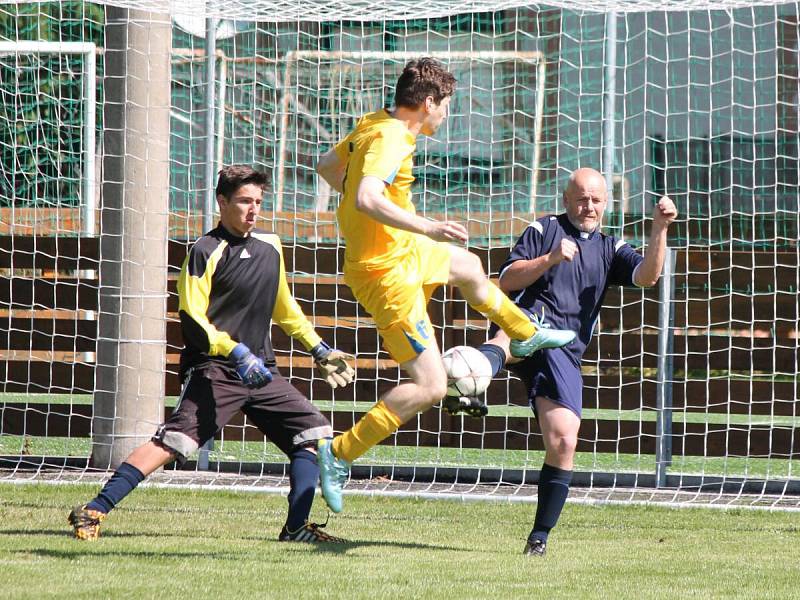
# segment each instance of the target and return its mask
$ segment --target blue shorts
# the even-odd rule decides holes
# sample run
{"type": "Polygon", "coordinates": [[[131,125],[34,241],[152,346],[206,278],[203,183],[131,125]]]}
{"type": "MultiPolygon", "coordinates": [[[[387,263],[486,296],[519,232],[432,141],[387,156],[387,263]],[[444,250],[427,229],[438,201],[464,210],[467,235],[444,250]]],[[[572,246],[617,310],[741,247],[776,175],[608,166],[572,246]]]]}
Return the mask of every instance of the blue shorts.
{"type": "Polygon", "coordinates": [[[528,392],[528,399],[532,408],[536,413],[535,400],[536,396],[544,396],[556,403],[569,409],[580,418],[582,411],[582,377],[580,368],[569,353],[562,348],[556,349],[546,349],[538,351],[523,361],[508,366],[508,370],[520,378],[525,385],[528,392]]]}

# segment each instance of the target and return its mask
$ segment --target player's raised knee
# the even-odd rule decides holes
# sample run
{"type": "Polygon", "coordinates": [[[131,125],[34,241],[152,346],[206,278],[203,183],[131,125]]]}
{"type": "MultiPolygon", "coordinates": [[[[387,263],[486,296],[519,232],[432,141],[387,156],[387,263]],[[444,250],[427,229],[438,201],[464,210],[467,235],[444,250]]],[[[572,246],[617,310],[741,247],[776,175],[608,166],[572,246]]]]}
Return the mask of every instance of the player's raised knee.
{"type": "Polygon", "coordinates": [[[477,255],[460,248],[457,248],[453,253],[451,257],[451,268],[450,277],[451,283],[457,286],[471,285],[485,278],[486,277],[481,260],[477,255]]]}

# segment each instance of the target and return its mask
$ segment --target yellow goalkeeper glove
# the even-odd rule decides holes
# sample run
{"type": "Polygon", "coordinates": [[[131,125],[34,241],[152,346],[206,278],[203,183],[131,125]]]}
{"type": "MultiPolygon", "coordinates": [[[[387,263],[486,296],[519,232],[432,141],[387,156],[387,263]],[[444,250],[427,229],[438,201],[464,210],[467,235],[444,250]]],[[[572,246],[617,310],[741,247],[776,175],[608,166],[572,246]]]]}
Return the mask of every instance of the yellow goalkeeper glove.
{"type": "Polygon", "coordinates": [[[318,370],[323,377],[332,388],[343,387],[352,382],[354,378],[354,368],[346,361],[355,361],[354,356],[333,348],[324,342],[321,342],[310,350],[318,370]]]}

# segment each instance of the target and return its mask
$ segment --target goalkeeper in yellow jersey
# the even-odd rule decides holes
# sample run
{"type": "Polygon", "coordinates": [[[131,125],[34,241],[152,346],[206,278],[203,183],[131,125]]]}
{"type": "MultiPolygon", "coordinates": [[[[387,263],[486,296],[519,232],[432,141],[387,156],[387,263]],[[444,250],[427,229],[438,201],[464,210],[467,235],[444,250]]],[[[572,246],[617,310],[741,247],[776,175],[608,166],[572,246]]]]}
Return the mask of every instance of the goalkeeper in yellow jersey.
{"type": "Polygon", "coordinates": [[[468,241],[467,228],[456,222],[431,220],[417,215],[411,199],[412,159],[418,134],[433,136],[446,118],[456,83],[455,77],[432,58],[409,61],[397,82],[394,109],[373,112],[362,117],[352,132],[319,160],[316,171],[342,195],[336,216],[345,243],[344,278],[358,302],[372,315],[387,351],[404,369],[412,381],[394,388],[382,396],[374,407],[348,431],[332,440],[320,440],[317,448],[323,496],[333,512],[342,511],[342,488],[348,476],[350,463],[397,430],[404,423],[441,400],[446,394],[447,378],[426,308],[433,291],[442,284],[457,285],[468,304],[500,327],[511,338],[511,354],[523,358],[542,348],[563,347],[575,338],[574,332],[538,327],[487,278],[479,258],[458,245],[468,241]]]}

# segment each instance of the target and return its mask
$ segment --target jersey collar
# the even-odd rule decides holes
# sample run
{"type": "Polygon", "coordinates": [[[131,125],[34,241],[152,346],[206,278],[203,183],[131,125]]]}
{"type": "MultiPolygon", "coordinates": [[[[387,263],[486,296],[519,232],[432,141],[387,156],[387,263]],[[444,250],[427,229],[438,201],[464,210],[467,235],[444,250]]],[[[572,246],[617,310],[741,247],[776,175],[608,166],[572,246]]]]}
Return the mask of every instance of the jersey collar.
{"type": "Polygon", "coordinates": [[[416,137],[406,128],[404,124],[393,116],[391,112],[388,108],[383,108],[376,112],[383,118],[381,119],[398,125],[403,130],[406,142],[412,147],[412,152],[416,147],[416,137]]]}
{"type": "Polygon", "coordinates": [[[220,221],[217,227],[220,237],[228,242],[230,246],[234,246],[245,243],[249,239],[249,235],[245,237],[241,237],[234,234],[226,229],[220,221]]]}
{"type": "Polygon", "coordinates": [[[572,225],[566,213],[562,213],[559,217],[559,220],[563,229],[571,236],[580,240],[591,240],[599,235],[599,227],[592,232],[583,232],[572,225]]]}

